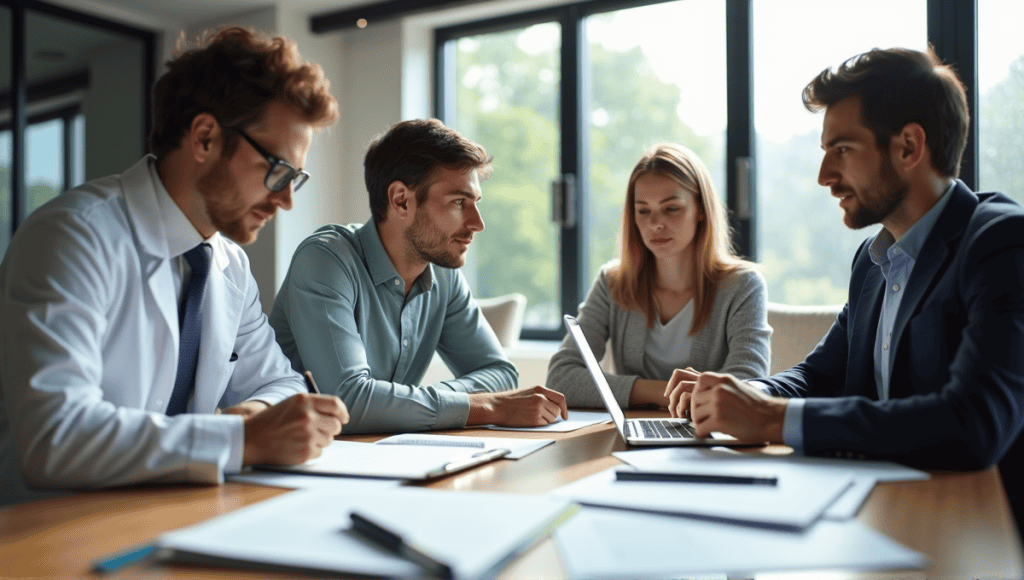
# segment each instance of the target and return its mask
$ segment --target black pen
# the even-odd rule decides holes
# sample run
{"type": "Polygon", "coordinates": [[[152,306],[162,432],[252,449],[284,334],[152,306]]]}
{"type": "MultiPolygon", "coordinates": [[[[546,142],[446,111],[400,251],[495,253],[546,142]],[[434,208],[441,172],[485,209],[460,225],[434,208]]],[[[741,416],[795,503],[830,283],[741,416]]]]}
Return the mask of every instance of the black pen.
{"type": "Polygon", "coordinates": [[[416,564],[422,568],[428,577],[434,578],[449,579],[453,578],[453,572],[450,566],[444,563],[407,541],[400,535],[392,531],[356,512],[351,512],[352,531],[394,554],[416,564]]]}
{"type": "Polygon", "coordinates": [[[303,375],[309,392],[309,393],[314,394],[320,394],[320,391],[317,386],[310,371],[306,370],[303,375]]]}
{"type": "Polygon", "coordinates": [[[624,470],[616,470],[616,479],[620,481],[676,482],[723,484],[736,484],[777,485],[779,478],[772,476],[716,474],[669,472],[624,470]]]}

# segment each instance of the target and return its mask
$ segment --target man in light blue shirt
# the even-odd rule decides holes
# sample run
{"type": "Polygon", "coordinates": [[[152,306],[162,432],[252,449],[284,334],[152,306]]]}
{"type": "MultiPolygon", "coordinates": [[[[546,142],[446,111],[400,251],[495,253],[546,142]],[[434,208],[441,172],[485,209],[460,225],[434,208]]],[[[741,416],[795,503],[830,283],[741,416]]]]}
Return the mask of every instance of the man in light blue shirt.
{"type": "Polygon", "coordinates": [[[370,144],[364,164],[373,219],[363,225],[330,225],[322,227],[298,246],[270,317],[279,343],[297,371],[311,370],[324,392],[340,395],[351,413],[345,432],[395,432],[458,428],[470,425],[540,426],[568,416],[563,395],[540,386],[517,390],[518,372],[503,352],[459,270],[474,236],[485,228],[478,207],[481,197],[480,181],[489,175],[491,160],[483,148],[434,119],[401,122],[370,144]],[[457,378],[428,385],[419,384],[436,350],[457,378]]]}

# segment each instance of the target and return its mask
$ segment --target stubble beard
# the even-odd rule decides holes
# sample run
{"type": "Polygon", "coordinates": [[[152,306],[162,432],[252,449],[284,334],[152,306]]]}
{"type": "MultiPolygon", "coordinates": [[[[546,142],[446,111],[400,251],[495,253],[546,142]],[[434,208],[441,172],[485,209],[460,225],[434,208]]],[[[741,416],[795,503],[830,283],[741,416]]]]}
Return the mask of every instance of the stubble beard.
{"type": "Polygon", "coordinates": [[[844,214],[844,222],[850,229],[861,229],[865,227],[880,223],[901,205],[909,191],[909,184],[899,178],[888,158],[883,156],[883,161],[878,183],[875,188],[878,195],[869,205],[864,198],[859,198],[857,211],[844,214]]]}
{"type": "Polygon", "coordinates": [[[203,198],[206,210],[211,222],[221,234],[241,245],[248,245],[256,240],[260,227],[246,226],[245,217],[253,210],[266,214],[275,214],[276,208],[271,202],[252,207],[246,207],[240,191],[228,172],[229,159],[222,156],[215,166],[197,182],[197,187],[203,198]]]}
{"type": "Polygon", "coordinates": [[[413,224],[405,231],[405,238],[412,253],[419,259],[445,268],[456,269],[462,267],[465,263],[465,254],[453,252],[447,248],[452,238],[438,229],[433,223],[428,221],[425,214],[422,210],[417,209],[413,224]]]}

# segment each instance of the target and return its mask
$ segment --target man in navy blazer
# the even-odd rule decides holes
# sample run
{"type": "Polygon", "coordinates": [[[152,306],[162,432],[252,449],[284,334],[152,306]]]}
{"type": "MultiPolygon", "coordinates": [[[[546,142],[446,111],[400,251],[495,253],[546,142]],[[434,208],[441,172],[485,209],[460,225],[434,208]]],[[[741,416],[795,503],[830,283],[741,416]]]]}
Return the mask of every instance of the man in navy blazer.
{"type": "Polygon", "coordinates": [[[1024,209],[1001,193],[975,193],[956,179],[969,125],[967,101],[961,81],[931,52],[876,49],[846,61],[837,71],[824,70],[804,89],[804,105],[811,111],[826,109],[821,142],[824,153],[818,180],[838,198],[846,226],[856,229],[881,222],[883,228],[862,244],[854,256],[848,301],[822,342],[798,366],[752,385],[725,374],[678,372],[672,388],[672,415],[691,416],[700,437],[717,430],[751,441],[783,442],[806,454],[890,459],[925,469],[981,469],[997,463],[1016,513],[1020,514],[1024,408],[1024,209]]]}

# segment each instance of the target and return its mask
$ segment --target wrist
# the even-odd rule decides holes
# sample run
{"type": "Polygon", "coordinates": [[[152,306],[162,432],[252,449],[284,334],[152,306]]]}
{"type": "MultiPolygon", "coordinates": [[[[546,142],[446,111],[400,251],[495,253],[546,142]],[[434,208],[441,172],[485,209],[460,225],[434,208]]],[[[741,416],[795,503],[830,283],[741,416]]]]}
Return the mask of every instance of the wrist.
{"type": "Polygon", "coordinates": [[[771,443],[784,443],[784,430],[786,410],[789,402],[788,398],[771,397],[768,402],[768,420],[766,421],[764,434],[765,440],[771,443]]]}
{"type": "Polygon", "coordinates": [[[242,465],[245,466],[263,463],[262,450],[262,446],[257,442],[258,427],[253,420],[253,415],[243,417],[244,440],[243,449],[242,465]]]}
{"type": "Polygon", "coordinates": [[[634,381],[631,389],[628,402],[630,406],[651,405],[656,405],[660,407],[666,407],[669,401],[665,394],[665,390],[667,386],[667,381],[661,381],[639,378],[634,381]]]}
{"type": "Polygon", "coordinates": [[[466,426],[479,425],[495,424],[495,410],[492,397],[488,394],[480,393],[469,395],[469,411],[466,426]]]}

